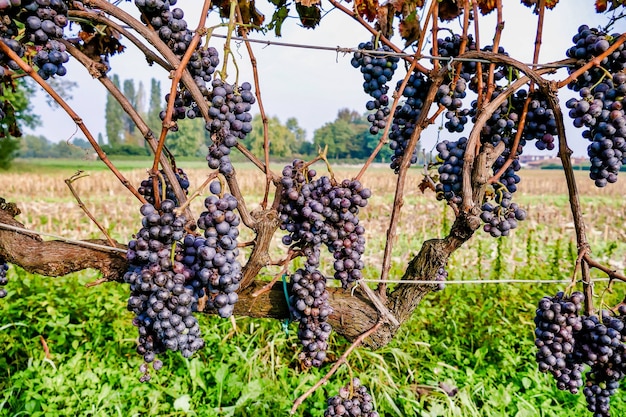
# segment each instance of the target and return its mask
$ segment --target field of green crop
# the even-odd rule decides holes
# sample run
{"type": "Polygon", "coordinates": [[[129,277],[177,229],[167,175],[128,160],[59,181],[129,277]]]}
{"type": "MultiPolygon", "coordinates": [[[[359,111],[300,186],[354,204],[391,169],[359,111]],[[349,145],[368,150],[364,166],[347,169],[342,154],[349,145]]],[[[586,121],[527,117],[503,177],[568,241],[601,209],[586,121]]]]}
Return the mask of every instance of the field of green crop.
{"type": "MultiPolygon", "coordinates": [[[[126,304],[128,287],[114,282],[88,288],[84,285],[99,278],[93,270],[58,278],[42,277],[12,267],[9,273],[8,296],[0,301],[0,416],[286,416],[294,400],[330,369],[330,362],[321,369],[301,370],[297,361],[299,346],[294,323],[285,331],[281,322],[238,317],[235,322],[204,316],[199,319],[207,346],[190,360],[184,359],[177,353],[163,355],[164,367],[148,384],[138,382],[141,359],[134,351],[136,335],[126,304]]],[[[391,344],[377,351],[358,348],[328,383],[317,391],[298,409],[298,416],[322,416],[326,400],[354,374],[369,386],[382,416],[588,416],[584,397],[558,391],[550,376],[538,372],[534,359],[534,309],[540,298],[563,289],[564,285],[542,284],[540,280],[572,278],[577,251],[563,174],[558,171],[526,171],[516,199],[530,214],[508,238],[494,239],[481,232],[455,253],[448,266],[449,279],[533,279],[534,284],[448,285],[444,291],[428,295],[391,344]]],[[[103,237],[80,209],[62,180],[73,174],[74,167],[19,164],[11,171],[0,173],[0,197],[17,203],[23,212],[18,219],[32,229],[72,238],[103,237]]],[[[578,172],[582,203],[594,258],[624,272],[626,259],[626,204],[623,181],[601,190],[595,189],[584,172],[578,172]]],[[[416,253],[424,240],[443,236],[452,222],[452,213],[430,193],[423,194],[416,188],[421,179],[420,170],[413,170],[408,183],[403,214],[393,252],[391,278],[400,277],[408,260],[416,253]]],[[[79,166],[90,174],[75,185],[84,203],[116,239],[125,243],[140,226],[139,203],[107,172],[97,167],[98,162],[82,161],[79,166]]],[[[377,279],[384,246],[384,236],[393,199],[395,177],[387,167],[372,167],[363,180],[375,193],[362,216],[367,229],[366,278],[377,279]]],[[[238,175],[248,206],[253,209],[262,201],[263,177],[251,167],[241,167],[238,175]]],[[[597,304],[611,305],[623,298],[625,286],[618,282],[609,293],[604,282],[596,283],[597,304]]],[[[123,172],[135,185],[146,175],[146,165],[124,161],[123,172]]],[[[195,188],[206,178],[207,170],[183,163],[195,188]]],[[[620,393],[612,400],[612,416],[626,415],[626,394],[620,393]]],[[[338,358],[349,344],[333,334],[329,358],[338,358]]],[[[271,253],[278,260],[285,250],[277,234],[271,253]]],[[[355,168],[337,166],[336,176],[354,176],[355,168]]],[[[201,209],[201,200],[191,206],[196,215],[201,209]]],[[[251,239],[251,232],[243,230],[242,241],[251,239]]],[[[278,270],[274,267],[265,271],[268,277],[278,270]]]]}

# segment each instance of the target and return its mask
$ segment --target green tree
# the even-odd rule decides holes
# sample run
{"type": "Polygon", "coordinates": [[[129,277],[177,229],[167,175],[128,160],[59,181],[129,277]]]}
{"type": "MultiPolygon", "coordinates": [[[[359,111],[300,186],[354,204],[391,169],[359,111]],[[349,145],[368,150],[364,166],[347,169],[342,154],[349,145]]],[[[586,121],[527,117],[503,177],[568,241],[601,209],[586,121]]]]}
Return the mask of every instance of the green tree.
{"type": "MultiPolygon", "coordinates": [[[[138,89],[135,88],[134,80],[130,79],[123,81],[123,93],[128,99],[130,103],[140,114],[142,110],[142,104],[145,103],[144,90],[141,82],[138,89]]],[[[144,140],[137,127],[129,115],[122,111],[123,123],[123,140],[125,144],[140,146],[143,144],[144,140]]],[[[121,111],[121,106],[118,105],[121,111]]]]}
{"type": "MultiPolygon", "coordinates": [[[[283,157],[291,155],[297,151],[297,145],[296,136],[292,130],[287,126],[282,124],[277,116],[273,116],[268,119],[268,137],[270,145],[270,152],[272,156],[279,157],[283,157]]],[[[254,154],[262,156],[264,152],[263,147],[264,142],[262,117],[258,114],[252,119],[252,130],[245,141],[254,154]]],[[[295,123],[292,121],[291,125],[299,128],[297,122],[294,118],[295,123]]]]}
{"type": "Polygon", "coordinates": [[[302,154],[306,154],[310,152],[303,152],[303,150],[311,146],[313,143],[306,141],[306,130],[299,126],[298,120],[292,117],[287,119],[285,125],[289,131],[293,133],[295,141],[292,150],[293,153],[302,154]]]}
{"type": "Polygon", "coordinates": [[[20,157],[25,158],[47,158],[51,156],[51,144],[45,137],[41,135],[37,136],[33,135],[25,135],[21,140],[19,144],[19,153],[20,157]]]}
{"type": "Polygon", "coordinates": [[[169,132],[167,139],[167,148],[176,156],[199,156],[205,153],[206,148],[204,148],[206,137],[206,131],[204,127],[203,119],[199,118],[194,119],[186,119],[178,121],[178,132],[169,132]]]}
{"type": "Polygon", "coordinates": [[[146,122],[153,132],[160,132],[162,124],[159,115],[164,108],[160,82],[153,77],[151,80],[150,94],[148,110],[146,118],[146,122]]]}
{"type": "Polygon", "coordinates": [[[21,128],[26,127],[33,128],[40,124],[38,117],[32,113],[31,100],[34,94],[34,90],[33,86],[23,79],[21,79],[12,83],[8,83],[0,87],[0,110],[3,115],[0,121],[0,169],[7,169],[15,157],[20,146],[19,138],[22,136],[21,128]]]}
{"type": "MultiPolygon", "coordinates": [[[[107,92],[107,96],[105,108],[105,126],[108,144],[113,147],[121,144],[124,130],[124,114],[123,110],[119,104],[111,94],[107,92]]],[[[119,76],[114,73],[112,81],[119,89],[120,85],[119,76]]]]}

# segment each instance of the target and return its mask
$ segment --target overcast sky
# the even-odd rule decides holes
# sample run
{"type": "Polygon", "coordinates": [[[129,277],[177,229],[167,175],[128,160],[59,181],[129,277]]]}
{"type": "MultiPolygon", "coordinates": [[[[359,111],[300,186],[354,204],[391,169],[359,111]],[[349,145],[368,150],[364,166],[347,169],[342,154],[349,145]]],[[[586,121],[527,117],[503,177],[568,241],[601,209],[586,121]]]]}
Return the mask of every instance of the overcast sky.
{"type": "MultiPolygon", "coordinates": [[[[329,51],[254,44],[253,48],[257,59],[263,103],[269,116],[278,116],[283,123],[288,117],[295,117],[306,131],[308,138],[312,138],[313,131],[336,117],[338,109],[349,108],[363,113],[368,96],[362,91],[362,75],[349,64],[351,56],[329,51]]],[[[284,23],[282,38],[277,38],[271,33],[265,35],[254,33],[251,38],[310,45],[354,47],[360,42],[370,40],[370,34],[356,22],[339,11],[329,9],[330,5],[322,0],[327,12],[318,28],[314,30],[301,28],[297,19],[291,19],[284,23]]],[[[571,40],[579,25],[599,26],[605,24],[606,17],[595,13],[592,0],[567,0],[558,5],[555,10],[546,13],[540,62],[547,62],[565,58],[565,50],[573,44],[571,40]]],[[[511,56],[524,62],[532,62],[536,25],[536,17],[529,8],[520,5],[518,0],[506,0],[503,8],[505,25],[501,44],[511,56]]],[[[104,110],[106,94],[100,83],[92,79],[81,66],[69,63],[67,78],[78,83],[80,87],[72,92],[74,98],[70,103],[94,135],[105,134],[104,110]]],[[[157,66],[149,67],[143,58],[127,40],[122,42],[129,47],[126,52],[111,58],[112,69],[109,75],[118,74],[121,79],[134,79],[142,82],[148,91],[152,77],[160,79],[163,92],[169,90],[168,74],[157,66]]],[[[45,103],[43,93],[39,93],[34,101],[35,114],[41,114],[42,126],[26,133],[42,134],[52,141],[66,140],[75,134],[76,126],[64,112],[50,109],[45,103]]],[[[240,82],[253,80],[245,45],[235,45],[235,54],[240,71],[240,82]]],[[[486,17],[481,17],[481,45],[487,45],[492,37],[495,20],[495,12],[486,17]]],[[[202,3],[197,0],[179,0],[177,6],[187,11],[185,18],[192,29],[196,27],[197,19],[192,12],[202,3]]],[[[575,156],[586,154],[587,142],[580,137],[580,131],[571,128],[568,133],[575,156]]],[[[430,148],[436,140],[437,128],[433,126],[424,133],[424,147],[430,148]]],[[[271,11],[263,0],[258,0],[257,4],[268,20],[271,16],[271,11]]],[[[210,44],[222,51],[223,39],[214,37],[210,44]]],[[[123,6],[134,13],[136,9],[132,3],[123,2],[123,6]]],[[[214,12],[209,20],[210,25],[218,23],[219,19],[214,12]]],[[[622,22],[615,30],[622,32],[626,30],[626,23],[622,22]]],[[[532,155],[540,152],[530,146],[526,152],[532,155]]],[[[564,103],[571,93],[564,92],[560,102],[564,103]]],[[[456,29],[458,22],[440,25],[456,29]]],[[[571,121],[566,118],[566,125],[571,127],[571,121]]],[[[450,136],[446,133],[442,133],[443,139],[450,136]]],[[[253,113],[258,112],[258,107],[254,106],[253,113]]],[[[405,75],[398,71],[397,77],[405,75]]],[[[215,33],[226,33],[218,29],[215,33]]]]}

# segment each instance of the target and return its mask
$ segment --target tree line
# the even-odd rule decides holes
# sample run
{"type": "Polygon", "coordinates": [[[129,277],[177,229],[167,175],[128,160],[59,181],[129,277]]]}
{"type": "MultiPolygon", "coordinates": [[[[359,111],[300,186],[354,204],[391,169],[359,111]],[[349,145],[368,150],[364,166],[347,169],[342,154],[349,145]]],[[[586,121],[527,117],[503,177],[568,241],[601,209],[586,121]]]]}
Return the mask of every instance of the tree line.
{"type": "MultiPolygon", "coordinates": [[[[307,133],[299,124],[296,118],[289,118],[283,122],[276,116],[268,117],[268,139],[271,144],[271,156],[276,159],[297,157],[308,158],[316,155],[320,149],[327,149],[327,154],[330,159],[366,160],[380,141],[381,134],[374,135],[369,132],[370,124],[367,120],[367,115],[345,108],[339,110],[335,120],[328,122],[313,132],[312,139],[307,138],[307,133]]],[[[110,155],[149,156],[150,152],[143,137],[128,115],[123,110],[119,103],[109,93],[105,106],[105,133],[98,135],[98,142],[105,152],[110,155]]],[[[120,80],[119,75],[112,75],[112,81],[129,99],[153,131],[159,132],[161,127],[160,113],[164,110],[166,105],[160,81],[151,78],[149,92],[141,81],[137,83],[132,79],[120,80]]],[[[84,156],[85,139],[74,139],[72,143],[53,143],[43,136],[26,135],[21,141],[12,140],[13,147],[7,153],[13,157],[32,158],[63,158],[84,156]]],[[[204,129],[204,122],[200,119],[179,120],[177,130],[169,133],[167,140],[168,149],[177,157],[201,157],[205,155],[210,139],[209,133],[204,129]]],[[[253,129],[246,140],[246,145],[256,156],[262,156],[264,139],[262,118],[258,113],[252,120],[253,129]]],[[[392,152],[387,146],[376,157],[376,162],[389,162],[392,152]]],[[[30,119],[18,120],[29,127],[35,127],[32,112],[25,112],[30,119]]],[[[26,99],[34,92],[30,89],[24,88],[22,93],[26,99]]]]}

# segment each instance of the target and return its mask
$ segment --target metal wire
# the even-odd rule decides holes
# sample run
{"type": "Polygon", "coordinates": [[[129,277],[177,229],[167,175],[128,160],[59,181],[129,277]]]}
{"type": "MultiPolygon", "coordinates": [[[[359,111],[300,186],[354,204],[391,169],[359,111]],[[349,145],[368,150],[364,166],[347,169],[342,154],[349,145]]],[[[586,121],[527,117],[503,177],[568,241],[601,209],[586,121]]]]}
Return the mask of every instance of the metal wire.
{"type": "MultiPolygon", "coordinates": [[[[283,42],[239,37],[231,35],[230,39],[241,42],[246,42],[262,44],[266,46],[278,46],[305,49],[310,49],[326,51],[331,51],[336,53],[351,54],[355,52],[360,52],[369,55],[394,56],[402,58],[407,57],[415,57],[415,53],[387,51],[366,50],[357,48],[336,46],[336,47],[316,45],[298,44],[283,42]]],[[[493,62],[488,60],[472,58],[451,57],[420,55],[420,60],[435,60],[446,61],[477,62],[489,64],[493,62]]],[[[526,63],[525,65],[537,68],[560,68],[573,65],[557,64],[530,64],[526,63]]],[[[226,35],[217,34],[213,33],[211,37],[226,39],[226,35]]]]}

